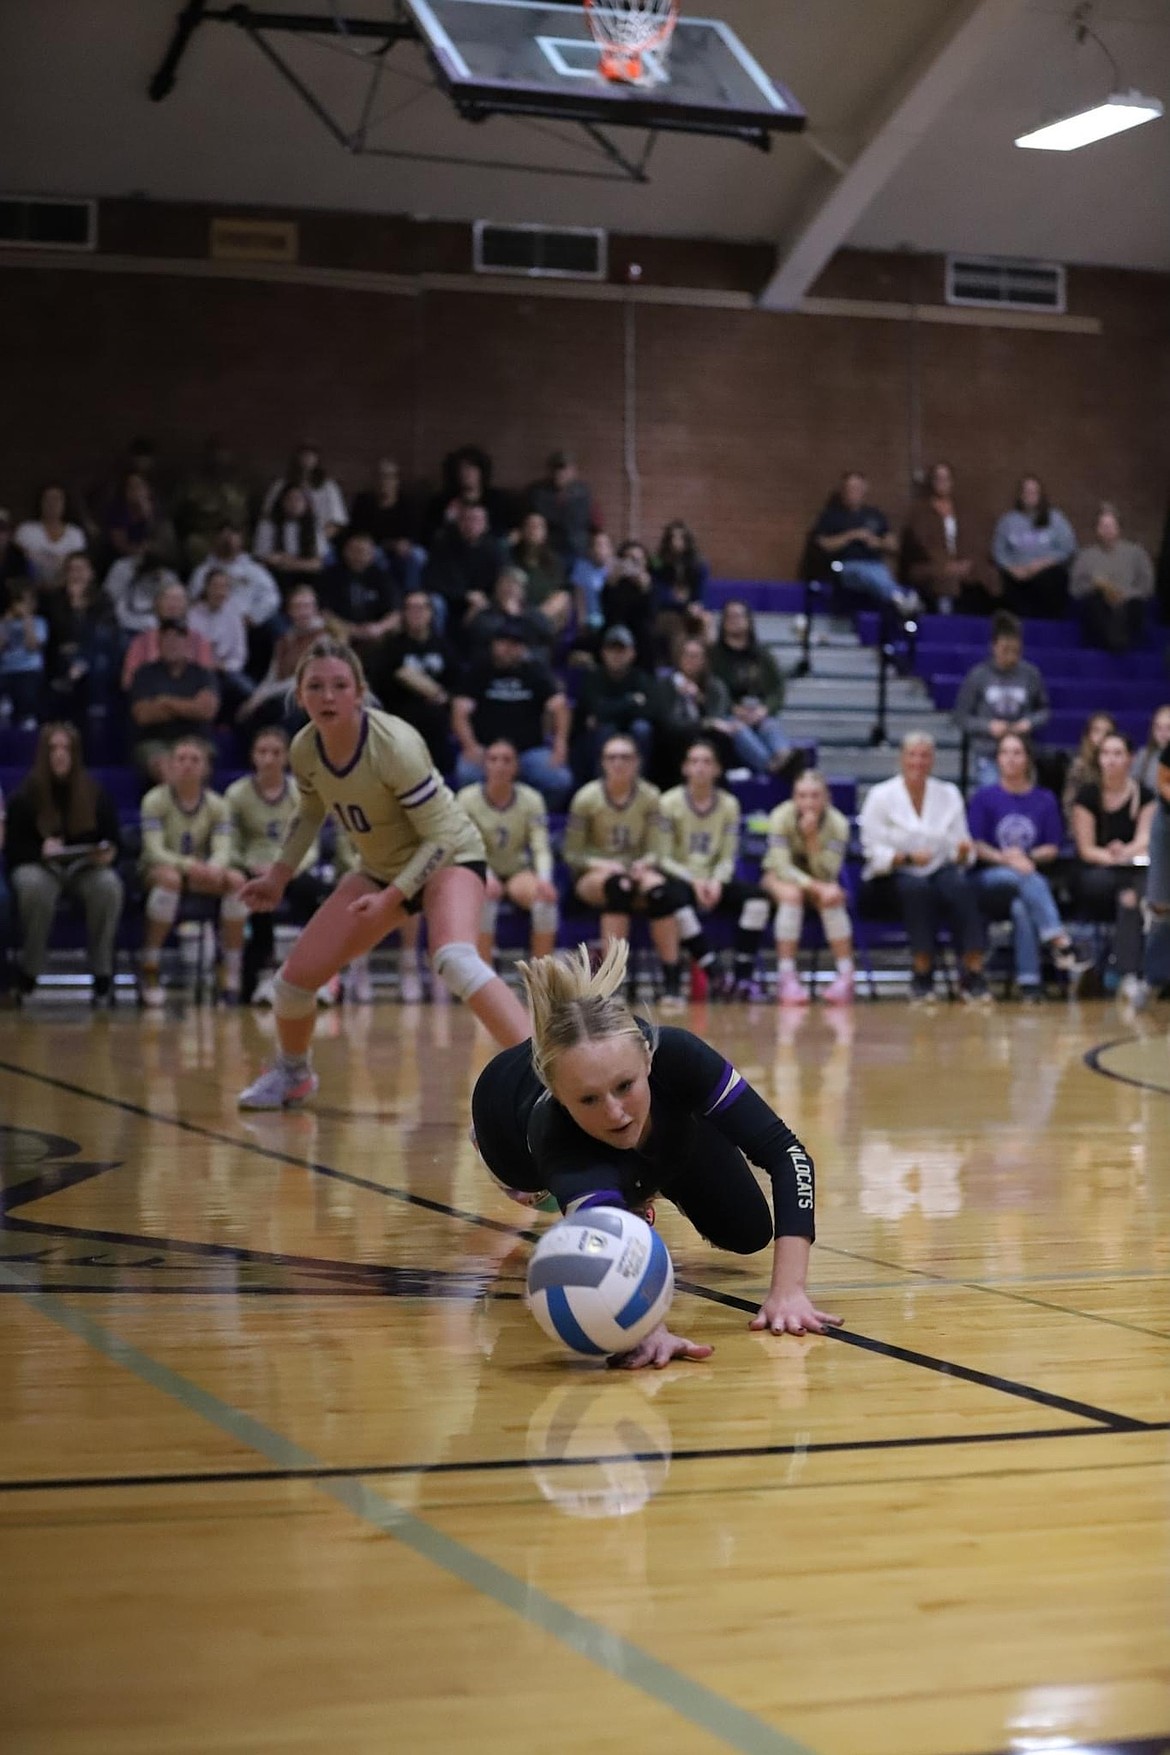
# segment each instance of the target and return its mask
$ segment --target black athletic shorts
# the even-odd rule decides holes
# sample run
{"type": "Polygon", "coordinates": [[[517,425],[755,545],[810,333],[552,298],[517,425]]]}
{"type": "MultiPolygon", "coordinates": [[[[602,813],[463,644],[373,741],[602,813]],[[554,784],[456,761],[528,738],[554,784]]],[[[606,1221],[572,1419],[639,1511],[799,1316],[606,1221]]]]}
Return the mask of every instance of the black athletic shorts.
{"type": "MultiPolygon", "coordinates": [[[[486,862],[479,860],[472,861],[454,861],[454,868],[471,871],[482,883],[486,883],[486,862]]],[[[424,883],[404,904],[407,915],[416,915],[423,910],[426,884],[424,883]]],[[[382,888],[390,887],[388,883],[383,883],[382,888]]]]}

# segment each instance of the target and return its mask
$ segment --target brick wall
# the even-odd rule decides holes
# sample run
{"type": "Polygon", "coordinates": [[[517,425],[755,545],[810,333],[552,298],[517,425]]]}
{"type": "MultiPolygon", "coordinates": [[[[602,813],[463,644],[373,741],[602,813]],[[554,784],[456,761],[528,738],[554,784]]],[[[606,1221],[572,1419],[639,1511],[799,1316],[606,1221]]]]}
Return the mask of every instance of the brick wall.
{"type": "MultiPolygon", "coordinates": [[[[433,476],[443,452],[468,439],[492,449],[502,483],[527,481],[553,445],[572,443],[617,535],[623,534],[628,487],[624,471],[626,312],[622,303],[442,290],[403,296],[307,285],[0,265],[0,501],[24,516],[37,480],[54,473],[81,487],[103,476],[132,433],[149,432],[174,468],[188,463],[209,431],[225,433],[259,485],[274,475],[298,435],[312,436],[345,486],[358,487],[379,451],[397,452],[409,474],[433,476]]],[[[879,502],[901,514],[913,464],[942,454],[955,464],[968,517],[986,533],[1023,467],[1038,470],[1082,530],[1101,495],[1118,499],[1133,535],[1158,543],[1170,474],[1170,298],[1158,275],[1073,271],[1072,309],[1102,318],[1102,335],[946,326],[871,319],[639,304],[633,322],[642,531],[653,540],[669,516],[690,521],[719,572],[747,577],[790,573],[827,487],[846,463],[867,468],[879,502]]],[[[827,295],[901,300],[909,291],[900,259],[846,253],[816,290],[827,295]]]]}

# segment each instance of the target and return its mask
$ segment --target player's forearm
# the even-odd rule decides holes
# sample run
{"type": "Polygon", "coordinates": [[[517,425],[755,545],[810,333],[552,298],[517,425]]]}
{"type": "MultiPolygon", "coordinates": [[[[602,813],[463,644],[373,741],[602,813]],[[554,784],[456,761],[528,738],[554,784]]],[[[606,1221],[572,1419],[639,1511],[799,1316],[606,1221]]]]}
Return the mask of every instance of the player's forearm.
{"type": "Polygon", "coordinates": [[[775,1238],[770,1291],[772,1295],[782,1295],[805,1290],[812,1243],[804,1236],[786,1235],[775,1238]]]}

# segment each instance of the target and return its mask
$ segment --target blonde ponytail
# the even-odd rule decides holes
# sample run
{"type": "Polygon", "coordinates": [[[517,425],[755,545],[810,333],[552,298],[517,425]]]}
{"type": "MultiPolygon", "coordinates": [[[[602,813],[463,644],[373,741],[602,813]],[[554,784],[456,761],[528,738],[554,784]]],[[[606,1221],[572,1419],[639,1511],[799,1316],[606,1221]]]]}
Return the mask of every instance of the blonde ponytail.
{"type": "Polygon", "coordinates": [[[627,973],[629,946],[626,940],[613,940],[596,970],[592,968],[588,947],[581,943],[574,952],[547,956],[519,965],[532,1015],[532,1059],[534,1069],[546,1088],[551,1089],[557,1059],[567,1050],[585,1041],[628,1036],[639,1042],[651,1056],[656,1042],[652,1032],[648,1042],[642,1026],[618,993],[627,973]]]}

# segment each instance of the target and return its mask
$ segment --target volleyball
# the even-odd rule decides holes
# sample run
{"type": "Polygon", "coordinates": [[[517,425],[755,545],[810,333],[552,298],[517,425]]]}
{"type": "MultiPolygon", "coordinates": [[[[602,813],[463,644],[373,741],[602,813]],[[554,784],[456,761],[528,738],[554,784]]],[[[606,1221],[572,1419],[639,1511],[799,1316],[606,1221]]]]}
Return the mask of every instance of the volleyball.
{"type": "Polygon", "coordinates": [[[544,1332],[574,1352],[595,1358],[628,1351],[653,1331],[669,1311],[674,1289],[673,1263],[663,1241],[640,1216],[623,1209],[599,1206],[566,1216],[542,1237],[531,1256],[527,1280],[527,1303],[544,1332]]]}

